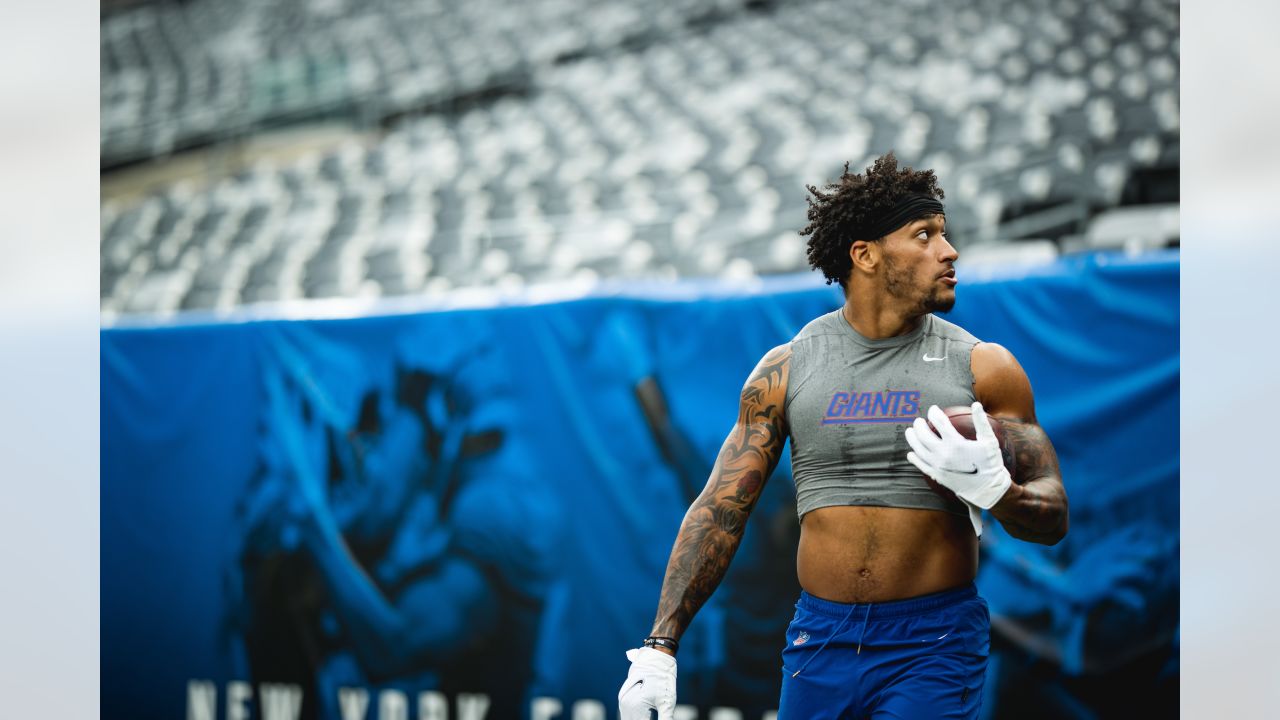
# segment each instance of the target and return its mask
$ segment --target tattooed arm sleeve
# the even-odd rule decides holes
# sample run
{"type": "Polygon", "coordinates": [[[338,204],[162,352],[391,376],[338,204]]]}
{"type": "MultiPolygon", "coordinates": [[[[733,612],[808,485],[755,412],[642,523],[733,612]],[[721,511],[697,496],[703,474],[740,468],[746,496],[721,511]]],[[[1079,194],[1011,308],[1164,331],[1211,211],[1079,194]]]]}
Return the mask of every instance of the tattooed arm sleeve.
{"type": "Polygon", "coordinates": [[[1068,526],[1068,511],[1066,493],[1061,479],[1056,453],[1044,430],[1034,422],[1017,421],[1011,418],[1001,418],[1008,439],[1013,443],[1016,460],[1017,474],[1009,491],[990,511],[1012,536],[1027,541],[1049,545],[1055,544],[1065,536],[1068,526]]]}
{"type": "Polygon", "coordinates": [[[1005,495],[990,511],[1012,536],[1026,541],[1049,545],[1055,544],[1065,536],[1069,525],[1068,501],[1055,450],[1045,431],[1038,425],[1030,383],[1024,371],[1010,352],[997,344],[984,343],[975,347],[971,357],[975,394],[988,413],[999,418],[1005,429],[1007,439],[1012,443],[1016,461],[1014,483],[1005,495]]]}
{"type": "Polygon", "coordinates": [[[741,540],[747,519],[781,454],[788,432],[783,411],[790,357],[789,344],[772,349],[759,363],[742,389],[738,419],[722,446],[708,481],[685,515],[668,563],[661,591],[657,615],[651,635],[678,639],[724,576],[741,540]]]}

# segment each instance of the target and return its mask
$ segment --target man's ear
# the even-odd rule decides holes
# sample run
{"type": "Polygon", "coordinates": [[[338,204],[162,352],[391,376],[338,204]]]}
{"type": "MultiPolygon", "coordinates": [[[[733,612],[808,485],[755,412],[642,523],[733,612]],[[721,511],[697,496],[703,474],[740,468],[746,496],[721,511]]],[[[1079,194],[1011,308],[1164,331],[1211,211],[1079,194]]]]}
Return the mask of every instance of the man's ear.
{"type": "Polygon", "coordinates": [[[870,242],[865,240],[855,240],[851,245],[849,252],[854,271],[873,272],[878,265],[881,251],[879,243],[870,242]]]}

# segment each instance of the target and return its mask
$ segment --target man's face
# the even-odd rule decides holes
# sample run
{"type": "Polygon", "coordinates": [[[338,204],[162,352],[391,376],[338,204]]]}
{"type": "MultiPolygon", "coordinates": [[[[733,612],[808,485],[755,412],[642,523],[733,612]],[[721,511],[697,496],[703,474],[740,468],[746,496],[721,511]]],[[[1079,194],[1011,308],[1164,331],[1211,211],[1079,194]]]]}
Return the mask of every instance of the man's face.
{"type": "Polygon", "coordinates": [[[953,263],[959,255],[945,237],[945,216],[935,215],[928,218],[913,221],[886,237],[883,243],[883,279],[886,292],[895,299],[907,305],[913,315],[948,311],[954,306],[956,281],[953,263]]]}

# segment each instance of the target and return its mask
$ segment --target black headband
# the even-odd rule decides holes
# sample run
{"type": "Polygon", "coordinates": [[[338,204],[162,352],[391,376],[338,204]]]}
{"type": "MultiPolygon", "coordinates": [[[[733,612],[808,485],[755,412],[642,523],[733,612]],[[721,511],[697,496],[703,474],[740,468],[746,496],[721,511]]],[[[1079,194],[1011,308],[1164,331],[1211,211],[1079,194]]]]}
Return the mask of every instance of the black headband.
{"type": "Polygon", "coordinates": [[[937,214],[944,214],[943,204],[935,198],[919,194],[909,194],[904,196],[892,207],[869,219],[865,229],[855,233],[854,239],[877,239],[887,235],[912,221],[937,214]]]}

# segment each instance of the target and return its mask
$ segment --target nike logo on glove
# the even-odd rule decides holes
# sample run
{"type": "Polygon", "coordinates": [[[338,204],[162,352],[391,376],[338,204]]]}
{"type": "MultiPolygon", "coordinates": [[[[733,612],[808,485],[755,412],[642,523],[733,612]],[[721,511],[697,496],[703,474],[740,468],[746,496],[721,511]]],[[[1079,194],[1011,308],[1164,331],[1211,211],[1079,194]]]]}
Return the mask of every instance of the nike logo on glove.
{"type": "Polygon", "coordinates": [[[637,688],[641,687],[644,683],[644,680],[642,678],[637,680],[620,693],[619,698],[621,701],[621,698],[637,688]]]}

